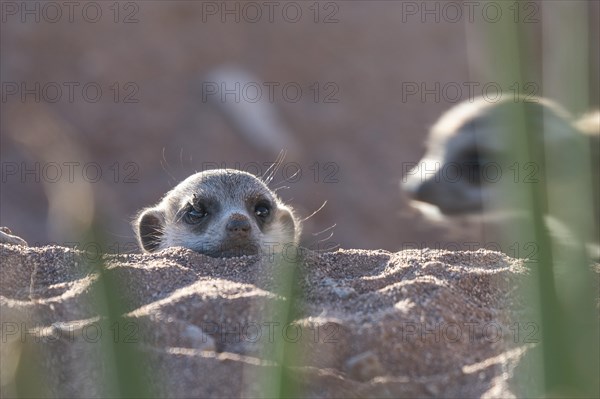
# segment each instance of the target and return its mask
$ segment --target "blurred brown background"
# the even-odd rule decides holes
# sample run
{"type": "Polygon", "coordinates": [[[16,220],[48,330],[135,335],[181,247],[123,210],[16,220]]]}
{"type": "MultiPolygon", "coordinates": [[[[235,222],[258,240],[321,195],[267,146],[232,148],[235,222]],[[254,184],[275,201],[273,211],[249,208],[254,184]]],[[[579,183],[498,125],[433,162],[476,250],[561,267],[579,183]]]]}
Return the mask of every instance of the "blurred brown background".
{"type": "MultiPolygon", "coordinates": [[[[287,186],[278,193],[305,218],[327,201],[326,206],[305,223],[304,242],[308,245],[322,239],[345,248],[398,250],[407,246],[460,247],[471,239],[486,244],[478,228],[457,223],[453,228],[430,223],[409,207],[399,187],[404,166],[421,158],[428,127],[446,110],[470,95],[463,82],[485,83],[486,63],[499,61],[478,57],[477,30],[489,22],[482,16],[483,4],[475,5],[472,23],[466,6],[448,7],[445,2],[276,2],[270,3],[167,1],[81,3],[71,11],[60,2],[28,2],[2,2],[0,75],[2,83],[1,136],[2,179],[0,221],[33,244],[77,242],[91,215],[96,214],[109,233],[109,242],[123,244],[135,241],[129,224],[138,209],[156,202],[170,188],[208,162],[233,166],[274,161],[278,153],[251,144],[214,104],[203,101],[201,86],[206,74],[226,64],[242,68],[263,81],[279,83],[273,105],[299,146],[285,161],[299,163],[303,171],[296,181],[285,183],[283,172],[276,174],[272,187],[287,186]],[[453,90],[423,99],[417,94],[403,99],[407,82],[432,88],[450,83],[464,88],[457,98],[453,90]],[[290,82],[304,90],[297,103],[285,99],[280,88],[290,82]],[[334,103],[323,101],[335,87],[334,103]],[[327,240],[330,231],[314,236],[334,224],[333,235],[327,240]],[[82,175],[93,178],[100,171],[98,181],[86,182],[82,175]],[[92,101],[99,86],[103,90],[97,102],[92,101]],[[55,102],[57,85],[63,93],[55,102]],[[61,165],[61,175],[57,177],[55,164],[61,165]],[[315,82],[321,90],[315,99],[315,82]]],[[[524,2],[515,18],[505,1],[504,17],[520,19],[533,36],[532,55],[550,47],[543,43],[543,6],[538,2],[524,2]]],[[[590,11],[590,106],[598,107],[598,2],[583,3],[590,11]]],[[[571,24],[578,21],[552,20],[553,24],[571,24]]],[[[569,109],[577,115],[586,109],[569,109]]],[[[535,94],[544,95],[542,87],[535,94]]]]}

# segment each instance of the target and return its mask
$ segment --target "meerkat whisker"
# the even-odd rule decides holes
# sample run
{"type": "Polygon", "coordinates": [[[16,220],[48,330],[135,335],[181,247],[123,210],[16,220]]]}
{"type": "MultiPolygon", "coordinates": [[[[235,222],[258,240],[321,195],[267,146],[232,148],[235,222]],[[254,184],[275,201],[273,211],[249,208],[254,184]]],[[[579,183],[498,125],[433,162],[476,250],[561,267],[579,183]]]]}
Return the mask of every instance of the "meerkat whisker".
{"type": "Polygon", "coordinates": [[[264,174],[267,177],[263,178],[261,177],[266,184],[270,184],[275,175],[282,164],[287,154],[287,151],[283,148],[279,153],[274,163],[271,164],[264,174]]]}
{"type": "MultiPolygon", "coordinates": [[[[311,214],[305,218],[300,220],[302,221],[300,222],[304,222],[309,219],[315,215],[324,208],[328,201],[326,199],[321,206],[311,214]]],[[[329,229],[329,228],[325,230],[323,231],[325,231],[329,229]]],[[[335,225],[331,227],[333,227],[336,225],[334,224],[335,225]]]]}
{"type": "Polygon", "coordinates": [[[171,168],[167,160],[166,161],[165,152],[166,148],[164,146],[162,149],[162,158],[160,162],[162,168],[164,172],[168,174],[168,175],[175,183],[177,180],[167,168],[171,168]],[[164,160],[164,164],[163,162],[164,160]]]}
{"type": "MultiPolygon", "coordinates": [[[[337,223],[334,223],[334,224],[330,226],[319,232],[311,234],[314,236],[317,236],[335,228],[337,225],[337,223]]],[[[333,234],[333,233],[334,232],[330,233],[333,234]]]]}

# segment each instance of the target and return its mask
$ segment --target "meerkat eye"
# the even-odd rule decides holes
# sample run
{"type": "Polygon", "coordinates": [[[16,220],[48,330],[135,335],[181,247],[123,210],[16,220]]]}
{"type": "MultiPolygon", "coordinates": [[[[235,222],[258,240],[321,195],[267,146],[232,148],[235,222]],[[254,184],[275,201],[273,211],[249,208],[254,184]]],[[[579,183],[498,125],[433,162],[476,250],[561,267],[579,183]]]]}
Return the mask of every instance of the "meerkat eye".
{"type": "Polygon", "coordinates": [[[472,150],[465,153],[462,161],[464,172],[464,176],[470,184],[477,185],[481,184],[481,170],[483,166],[484,159],[482,154],[476,150],[472,150]]]}
{"type": "Polygon", "coordinates": [[[482,154],[476,150],[470,150],[463,155],[463,160],[464,164],[469,165],[475,165],[479,166],[481,164],[482,160],[482,154]]]}
{"type": "Polygon", "coordinates": [[[255,215],[260,218],[266,218],[270,213],[270,208],[268,205],[264,204],[258,204],[255,208],[255,215]]]}
{"type": "Polygon", "coordinates": [[[200,222],[204,218],[207,216],[207,212],[202,206],[198,205],[194,205],[190,204],[189,209],[185,213],[183,218],[186,223],[191,224],[196,224],[200,222]]]}

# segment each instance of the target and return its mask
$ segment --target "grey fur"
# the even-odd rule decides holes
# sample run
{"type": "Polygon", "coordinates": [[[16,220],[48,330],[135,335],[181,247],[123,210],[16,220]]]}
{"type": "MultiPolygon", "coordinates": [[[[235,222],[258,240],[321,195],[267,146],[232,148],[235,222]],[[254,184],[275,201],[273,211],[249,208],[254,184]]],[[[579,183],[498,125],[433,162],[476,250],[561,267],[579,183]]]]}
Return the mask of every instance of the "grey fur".
{"type": "Polygon", "coordinates": [[[291,208],[287,206],[269,189],[265,183],[250,173],[231,169],[218,169],[196,173],[183,181],[165,195],[157,205],[141,210],[133,224],[140,247],[144,252],[155,252],[169,247],[180,246],[214,257],[228,257],[261,253],[270,254],[281,251],[288,245],[296,245],[300,234],[301,224],[295,217],[291,208]],[[265,206],[271,209],[267,215],[260,216],[256,214],[258,207],[265,206]]]}
{"type": "MultiPolygon", "coordinates": [[[[597,112],[586,116],[578,122],[556,103],[542,98],[534,98],[532,102],[515,102],[508,100],[492,103],[479,98],[472,102],[464,102],[452,108],[442,115],[430,131],[425,155],[404,177],[402,187],[414,201],[414,206],[424,211],[425,216],[438,217],[434,212],[428,212],[428,204],[435,205],[443,215],[487,215],[523,211],[527,209],[519,196],[505,195],[506,184],[473,177],[487,167],[495,166],[489,170],[500,170],[505,183],[512,184],[529,184],[538,181],[547,192],[548,202],[545,216],[554,218],[556,223],[547,224],[549,228],[558,223],[572,227],[584,226],[586,241],[597,245],[598,239],[599,200],[598,177],[600,162],[598,154],[600,131],[600,119],[597,112]],[[543,151],[542,165],[528,161],[527,153],[520,158],[515,158],[513,154],[519,151],[518,145],[512,144],[509,130],[515,125],[509,120],[523,110],[528,113],[527,126],[532,148],[543,151]],[[588,184],[592,194],[589,198],[581,193],[581,184],[588,184]],[[515,159],[523,160],[516,164],[519,174],[515,179],[515,159]],[[579,197],[574,202],[574,195],[579,197]]],[[[594,248],[590,253],[598,252],[594,248]]]]}

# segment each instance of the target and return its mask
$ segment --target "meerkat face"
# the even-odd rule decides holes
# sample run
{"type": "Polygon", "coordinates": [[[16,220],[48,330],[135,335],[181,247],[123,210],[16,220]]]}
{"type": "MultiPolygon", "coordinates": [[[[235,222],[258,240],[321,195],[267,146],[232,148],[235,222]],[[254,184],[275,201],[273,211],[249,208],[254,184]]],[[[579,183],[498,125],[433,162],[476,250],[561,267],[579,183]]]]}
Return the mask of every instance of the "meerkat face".
{"type": "Polygon", "coordinates": [[[547,159],[561,159],[561,155],[569,146],[564,144],[573,142],[574,130],[567,118],[566,113],[556,105],[547,100],[541,99],[528,103],[516,103],[509,101],[491,103],[479,99],[472,102],[464,102],[446,112],[431,129],[424,157],[403,178],[403,188],[414,201],[435,205],[445,215],[482,212],[485,205],[500,197],[499,192],[504,186],[500,183],[502,179],[519,179],[525,182],[530,174],[532,180],[550,174],[557,176],[565,173],[565,165],[558,162],[548,165],[551,169],[542,170],[543,165],[524,162],[517,165],[512,157],[509,130],[513,126],[510,118],[523,107],[530,117],[526,128],[534,130],[535,146],[544,146],[547,159]]]}
{"type": "Polygon", "coordinates": [[[281,251],[285,245],[297,243],[300,227],[290,208],[286,207],[274,193],[260,180],[251,174],[236,170],[220,169],[197,173],[189,177],[165,195],[158,205],[142,210],[134,224],[140,246],[147,252],[153,252],[174,246],[181,246],[213,257],[229,257],[281,251]]]}

